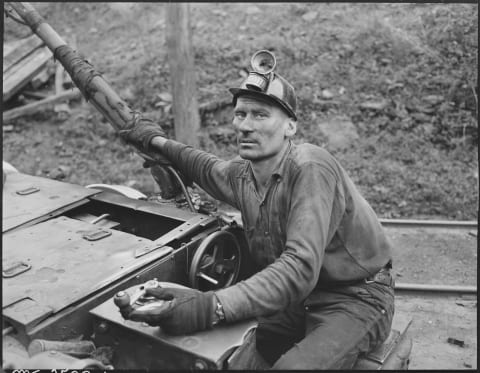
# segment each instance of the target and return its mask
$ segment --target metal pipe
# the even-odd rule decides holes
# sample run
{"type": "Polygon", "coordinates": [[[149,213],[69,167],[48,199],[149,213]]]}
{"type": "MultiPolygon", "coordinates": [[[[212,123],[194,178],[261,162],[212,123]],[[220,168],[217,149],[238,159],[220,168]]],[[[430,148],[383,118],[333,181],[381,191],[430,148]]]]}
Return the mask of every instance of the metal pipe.
{"type": "Polygon", "coordinates": [[[432,292],[452,292],[472,294],[477,294],[477,286],[459,285],[447,285],[439,284],[441,285],[427,284],[403,283],[395,283],[395,290],[423,291],[432,292]]]}
{"type": "Polygon", "coordinates": [[[427,227],[460,228],[468,228],[470,229],[478,227],[478,221],[459,221],[437,220],[429,220],[407,219],[386,219],[380,218],[379,220],[382,225],[387,226],[393,226],[397,225],[402,226],[423,226],[427,227]]]}
{"type": "Polygon", "coordinates": [[[200,271],[197,275],[197,276],[202,278],[206,280],[215,285],[218,285],[218,281],[207,275],[201,272],[200,271]]]}

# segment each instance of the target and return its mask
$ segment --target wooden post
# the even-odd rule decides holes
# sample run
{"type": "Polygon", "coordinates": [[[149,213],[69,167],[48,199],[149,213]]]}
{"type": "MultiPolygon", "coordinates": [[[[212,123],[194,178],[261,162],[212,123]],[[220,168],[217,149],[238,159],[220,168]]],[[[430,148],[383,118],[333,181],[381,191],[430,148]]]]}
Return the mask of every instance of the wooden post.
{"type": "Polygon", "coordinates": [[[173,102],[174,124],[175,136],[176,140],[194,147],[198,147],[199,143],[198,136],[198,131],[200,127],[200,116],[198,110],[198,104],[196,96],[196,83],[194,67],[194,58],[191,45],[191,33],[189,15],[189,3],[168,3],[166,12],[167,36],[167,43],[173,102]]]}

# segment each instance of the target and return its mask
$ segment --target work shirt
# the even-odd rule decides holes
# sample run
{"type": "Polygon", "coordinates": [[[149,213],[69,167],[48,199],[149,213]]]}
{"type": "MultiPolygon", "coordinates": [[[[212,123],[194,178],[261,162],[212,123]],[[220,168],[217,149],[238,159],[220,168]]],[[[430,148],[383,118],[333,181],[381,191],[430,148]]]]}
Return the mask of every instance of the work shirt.
{"type": "Polygon", "coordinates": [[[382,227],[374,211],[362,196],[337,160],[323,148],[309,144],[296,145],[290,142],[277,169],[273,172],[264,197],[258,195],[250,162],[238,157],[230,161],[222,160],[213,155],[168,139],[162,151],[178,168],[213,197],[240,209],[250,253],[256,265],[263,269],[247,279],[227,288],[218,290],[216,294],[223,306],[227,321],[241,320],[249,317],[272,314],[283,309],[296,302],[302,302],[317,288],[331,284],[361,280],[375,274],[391,260],[391,249],[382,227]]]}

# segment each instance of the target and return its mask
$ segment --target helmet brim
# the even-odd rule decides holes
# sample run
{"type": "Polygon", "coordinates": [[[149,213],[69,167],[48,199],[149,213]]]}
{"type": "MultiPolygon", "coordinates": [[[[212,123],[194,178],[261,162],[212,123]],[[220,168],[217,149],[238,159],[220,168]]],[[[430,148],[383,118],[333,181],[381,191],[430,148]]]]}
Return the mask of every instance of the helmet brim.
{"type": "Polygon", "coordinates": [[[260,100],[268,103],[273,104],[279,107],[290,117],[292,117],[296,122],[297,117],[293,110],[287,105],[275,96],[261,92],[253,90],[241,88],[229,88],[230,93],[233,95],[233,104],[236,105],[236,101],[238,97],[243,96],[251,96],[260,100]]]}

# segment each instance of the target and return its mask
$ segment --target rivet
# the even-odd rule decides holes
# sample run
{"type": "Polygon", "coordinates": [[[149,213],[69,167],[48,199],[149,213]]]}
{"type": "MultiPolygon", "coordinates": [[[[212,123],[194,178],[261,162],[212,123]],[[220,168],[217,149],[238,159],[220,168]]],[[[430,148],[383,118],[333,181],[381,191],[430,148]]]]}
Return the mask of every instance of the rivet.
{"type": "Polygon", "coordinates": [[[206,363],[202,360],[196,360],[194,364],[194,369],[201,370],[206,370],[208,367],[206,363]]]}
{"type": "Polygon", "coordinates": [[[97,329],[99,333],[103,333],[102,334],[107,332],[108,330],[108,324],[104,321],[103,321],[99,323],[97,329]]]}

